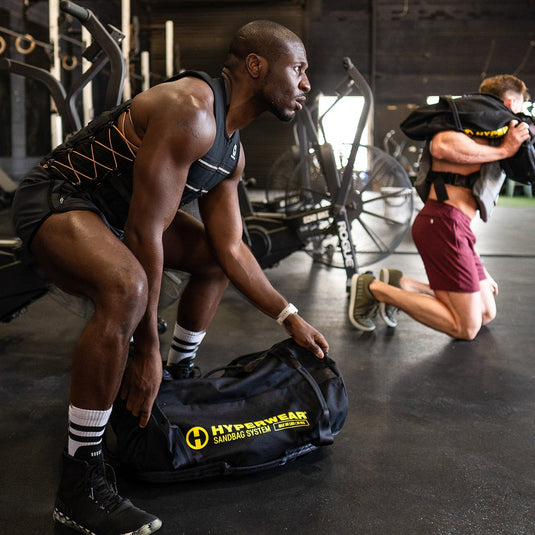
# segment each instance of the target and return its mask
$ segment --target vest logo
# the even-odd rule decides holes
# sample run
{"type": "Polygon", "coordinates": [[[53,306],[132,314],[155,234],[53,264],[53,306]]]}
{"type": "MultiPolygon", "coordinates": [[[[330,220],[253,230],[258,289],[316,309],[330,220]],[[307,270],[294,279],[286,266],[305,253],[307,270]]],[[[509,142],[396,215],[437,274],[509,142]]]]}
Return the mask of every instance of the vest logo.
{"type": "Polygon", "coordinates": [[[232,152],[231,157],[234,161],[236,159],[237,151],[237,145],[235,144],[232,149],[232,152]]]}

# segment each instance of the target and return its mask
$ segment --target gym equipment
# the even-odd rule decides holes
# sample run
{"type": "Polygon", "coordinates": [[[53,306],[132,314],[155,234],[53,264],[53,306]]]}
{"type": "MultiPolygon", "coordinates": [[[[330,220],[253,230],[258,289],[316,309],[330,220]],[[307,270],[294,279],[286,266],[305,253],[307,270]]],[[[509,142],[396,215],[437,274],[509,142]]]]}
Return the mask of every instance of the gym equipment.
{"type": "MultiPolygon", "coordinates": [[[[392,253],[409,229],[413,208],[412,185],[403,167],[393,158],[376,147],[362,146],[360,142],[373,101],[370,87],[348,57],[343,59],[345,78],[339,86],[337,102],[356,89],[364,95],[364,104],[346,166],[339,168],[331,144],[319,142],[319,130],[313,119],[313,109],[304,106],[297,119],[298,145],[291,149],[296,158],[284,183],[282,196],[274,198],[275,187],[268,191],[265,201],[253,201],[244,181],[239,184],[240,205],[243,219],[244,239],[263,268],[271,267],[294,252],[304,250],[316,260],[330,266],[346,268],[348,290],[352,276],[360,267],[378,261],[392,253]],[[364,169],[355,169],[357,154],[364,156],[367,163],[364,169]]],[[[89,83],[105,64],[110,63],[110,76],[106,94],[107,108],[120,103],[125,73],[124,61],[118,45],[123,35],[110,25],[106,30],[91,11],[64,0],[61,9],[77,18],[89,31],[95,40],[83,54],[92,64],[68,92],[47,71],[9,60],[0,60],[3,67],[15,74],[32,77],[46,84],[68,131],[81,125],[74,103],[77,94],[89,83]]],[[[52,286],[23,259],[24,254],[20,239],[9,238],[0,241],[0,321],[6,322],[22,314],[29,304],[49,291],[52,286]]],[[[164,291],[167,299],[172,293],[174,299],[175,292],[164,291]]],[[[169,277],[171,287],[177,277],[169,277]]],[[[179,275],[177,287],[183,282],[179,275]]],[[[318,123],[322,130],[322,117],[318,123]]]]}
{"type": "MultiPolygon", "coordinates": [[[[105,104],[107,108],[114,106],[120,102],[125,72],[125,63],[118,45],[125,36],[110,24],[106,29],[91,11],[68,1],[62,1],[60,5],[61,10],[79,20],[88,30],[94,39],[91,45],[84,51],[83,56],[92,64],[68,90],[48,71],[31,65],[5,58],[0,59],[0,68],[7,70],[11,73],[41,81],[47,88],[61,117],[65,131],[70,132],[81,128],[81,121],[76,106],[76,99],[82,89],[95,78],[105,65],[110,64],[110,74],[106,91],[105,104]]],[[[0,239],[0,321],[7,322],[23,314],[27,306],[50,291],[51,285],[27,259],[20,238],[0,239]]]]}
{"type": "Polygon", "coordinates": [[[62,1],[60,5],[61,10],[71,15],[80,21],[89,31],[94,39],[93,43],[83,52],[83,56],[92,64],[68,90],[49,72],[41,68],[7,58],[0,59],[0,68],[19,75],[41,81],[47,88],[55,104],[66,131],[71,132],[78,130],[82,126],[76,106],[76,99],[81,91],[102,69],[106,64],[110,63],[110,75],[106,90],[105,103],[105,108],[108,109],[120,103],[121,95],[125,73],[125,63],[120,49],[118,45],[125,36],[110,24],[106,29],[91,11],[68,1],[62,1]]]}
{"type": "Polygon", "coordinates": [[[297,250],[304,250],[317,261],[332,267],[346,268],[348,288],[352,276],[360,268],[379,261],[392,253],[402,240],[410,227],[414,206],[412,185],[407,173],[397,160],[377,147],[361,145],[360,141],[367,122],[373,99],[370,86],[348,57],[342,60],[346,75],[337,87],[337,99],[319,119],[317,127],[313,119],[315,104],[298,112],[295,130],[296,144],[277,159],[270,173],[265,202],[249,202],[245,186],[242,187],[242,212],[245,223],[245,238],[262,266],[267,268],[297,250]],[[323,119],[344,98],[356,90],[364,97],[364,104],[357,125],[348,160],[343,168],[339,167],[332,145],[328,142],[320,143],[320,130],[324,134],[323,119]],[[358,169],[355,164],[358,155],[358,162],[365,161],[365,167],[358,169]]]}

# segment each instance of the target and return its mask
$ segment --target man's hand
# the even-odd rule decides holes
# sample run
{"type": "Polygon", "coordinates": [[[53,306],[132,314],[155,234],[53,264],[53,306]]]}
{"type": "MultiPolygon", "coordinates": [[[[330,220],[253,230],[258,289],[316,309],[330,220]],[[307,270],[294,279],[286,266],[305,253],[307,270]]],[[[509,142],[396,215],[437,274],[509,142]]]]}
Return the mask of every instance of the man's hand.
{"type": "Polygon", "coordinates": [[[493,295],[497,296],[498,294],[498,285],[496,281],[494,280],[485,267],[484,266],[484,271],[486,275],[487,280],[490,284],[493,295]]]}
{"type": "Polygon", "coordinates": [[[329,348],[328,344],[323,335],[299,316],[296,314],[291,314],[284,322],[284,326],[298,344],[312,352],[317,358],[321,359],[328,354],[329,348]]]}
{"type": "Polygon", "coordinates": [[[159,351],[155,351],[151,356],[136,354],[132,357],[126,370],[121,392],[121,398],[126,401],[126,408],[136,417],[140,418],[139,426],[143,428],[147,425],[151,414],[153,404],[156,398],[162,378],[162,360],[159,351]]]}
{"type": "Polygon", "coordinates": [[[509,125],[508,131],[503,140],[502,147],[508,152],[509,158],[515,155],[524,141],[530,140],[530,133],[528,124],[524,122],[520,122],[516,120],[512,120],[509,125]]]}

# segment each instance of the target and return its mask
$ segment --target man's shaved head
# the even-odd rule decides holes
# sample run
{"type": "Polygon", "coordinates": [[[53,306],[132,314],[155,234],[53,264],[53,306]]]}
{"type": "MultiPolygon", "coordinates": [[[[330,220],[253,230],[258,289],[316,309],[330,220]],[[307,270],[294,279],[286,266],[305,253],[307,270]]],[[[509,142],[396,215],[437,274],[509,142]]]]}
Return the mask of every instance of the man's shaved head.
{"type": "Polygon", "coordinates": [[[266,58],[270,63],[277,60],[280,56],[288,51],[290,45],[296,43],[302,43],[300,38],[289,29],[277,23],[267,20],[256,20],[245,25],[239,29],[230,43],[228,55],[224,65],[232,70],[250,54],[253,53],[266,58]]]}

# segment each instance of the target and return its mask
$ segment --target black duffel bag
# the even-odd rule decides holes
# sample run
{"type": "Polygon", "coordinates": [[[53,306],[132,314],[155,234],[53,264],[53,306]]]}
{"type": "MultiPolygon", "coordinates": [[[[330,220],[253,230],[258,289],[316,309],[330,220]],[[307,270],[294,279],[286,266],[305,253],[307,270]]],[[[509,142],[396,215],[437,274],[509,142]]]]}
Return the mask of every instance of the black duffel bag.
{"type": "Polygon", "coordinates": [[[237,358],[223,368],[211,372],[200,378],[175,380],[168,378],[163,380],[148,426],[139,428],[138,421],[126,408],[124,401],[117,399],[110,420],[114,444],[111,453],[127,472],[142,480],[154,482],[181,481],[216,476],[241,474],[280,466],[321,446],[330,445],[344,424],[348,405],[345,385],[335,362],[328,357],[320,360],[289,338],[267,350],[237,358]]]}

